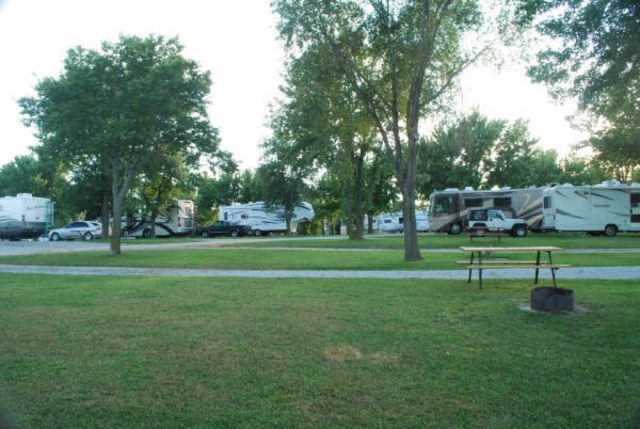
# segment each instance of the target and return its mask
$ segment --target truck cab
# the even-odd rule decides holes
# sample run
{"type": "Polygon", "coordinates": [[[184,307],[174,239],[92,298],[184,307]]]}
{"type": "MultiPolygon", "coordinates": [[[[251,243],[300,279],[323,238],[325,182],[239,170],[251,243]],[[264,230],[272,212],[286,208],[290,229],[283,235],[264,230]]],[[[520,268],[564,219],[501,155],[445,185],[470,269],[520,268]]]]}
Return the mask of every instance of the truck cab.
{"type": "Polygon", "coordinates": [[[473,232],[483,231],[496,232],[505,232],[517,237],[523,237],[527,235],[527,222],[522,219],[508,218],[500,209],[474,209],[469,211],[465,226],[468,231],[473,232]]]}

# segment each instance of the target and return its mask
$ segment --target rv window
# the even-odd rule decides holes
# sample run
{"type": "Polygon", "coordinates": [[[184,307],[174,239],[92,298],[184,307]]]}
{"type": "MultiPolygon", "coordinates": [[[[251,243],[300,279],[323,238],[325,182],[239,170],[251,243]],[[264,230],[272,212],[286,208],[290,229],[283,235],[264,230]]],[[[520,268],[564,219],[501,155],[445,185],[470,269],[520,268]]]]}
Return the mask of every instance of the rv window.
{"type": "Polygon", "coordinates": [[[545,209],[551,208],[551,197],[547,196],[545,196],[543,200],[543,204],[545,209]]]}
{"type": "Polygon", "coordinates": [[[384,219],[383,222],[386,224],[391,223],[393,222],[389,219],[384,219]]]}
{"type": "Polygon", "coordinates": [[[640,207],[640,193],[631,193],[630,196],[630,200],[631,206],[632,208],[636,208],[640,207]]]}
{"type": "Polygon", "coordinates": [[[240,215],[241,219],[248,219],[249,217],[249,215],[245,213],[244,213],[240,215]]]}
{"type": "Polygon", "coordinates": [[[457,199],[457,195],[453,196],[447,196],[443,195],[435,197],[434,208],[435,206],[434,213],[436,215],[440,215],[449,214],[457,212],[458,208],[457,199]]]}
{"type": "Polygon", "coordinates": [[[226,211],[224,214],[224,220],[228,220],[228,214],[226,211]]]}
{"type": "Polygon", "coordinates": [[[399,224],[403,224],[403,218],[399,218],[399,224]]]}
{"type": "Polygon", "coordinates": [[[510,207],[512,206],[511,199],[510,197],[497,197],[499,198],[494,198],[494,207],[510,207]]]}
{"type": "Polygon", "coordinates": [[[467,198],[469,199],[465,199],[464,202],[465,207],[481,207],[483,206],[483,202],[482,199],[478,198],[467,198]]]}

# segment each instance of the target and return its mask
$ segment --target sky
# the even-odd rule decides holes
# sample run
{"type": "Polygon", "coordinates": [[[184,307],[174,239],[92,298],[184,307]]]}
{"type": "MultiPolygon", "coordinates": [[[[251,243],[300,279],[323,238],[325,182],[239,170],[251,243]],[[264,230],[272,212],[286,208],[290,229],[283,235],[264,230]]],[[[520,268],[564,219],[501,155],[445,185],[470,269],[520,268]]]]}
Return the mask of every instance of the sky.
{"type": "MultiPolygon", "coordinates": [[[[284,52],[275,29],[277,18],[271,13],[268,0],[109,0],[0,0],[0,57],[3,63],[0,69],[0,165],[10,162],[15,156],[29,154],[29,147],[38,144],[33,131],[23,125],[17,101],[21,97],[34,95],[34,87],[41,78],[59,76],[68,49],[79,45],[85,48],[98,49],[102,41],[116,41],[121,34],[145,36],[152,33],[169,37],[178,36],[185,48],[183,55],[198,62],[203,70],[211,71],[213,83],[209,111],[212,123],[219,129],[222,148],[231,152],[242,168],[255,168],[260,162],[259,144],[271,133],[266,125],[269,106],[279,95],[279,87],[282,83],[284,52]]],[[[488,66],[471,67],[461,78],[462,95],[458,98],[458,109],[468,111],[476,107],[486,116],[510,120],[521,118],[529,121],[532,135],[540,139],[540,146],[545,149],[556,149],[561,156],[566,155],[572,145],[584,139],[585,135],[573,130],[566,119],[576,108],[570,103],[561,106],[552,101],[543,86],[530,83],[522,65],[510,65],[499,72],[488,66]]]]}

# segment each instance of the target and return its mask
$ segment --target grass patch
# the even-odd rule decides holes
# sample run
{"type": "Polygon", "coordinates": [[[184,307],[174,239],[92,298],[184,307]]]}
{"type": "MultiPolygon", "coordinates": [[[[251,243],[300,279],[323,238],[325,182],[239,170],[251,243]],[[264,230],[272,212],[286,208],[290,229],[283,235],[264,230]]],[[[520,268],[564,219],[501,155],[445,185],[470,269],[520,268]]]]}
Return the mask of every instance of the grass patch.
{"type": "MultiPolygon", "coordinates": [[[[583,249],[640,248],[640,234],[620,234],[615,237],[593,236],[565,233],[554,233],[538,234],[530,233],[526,238],[502,237],[499,245],[504,246],[556,246],[568,249],[583,249]]],[[[330,239],[316,239],[308,237],[298,237],[286,240],[271,240],[267,238],[257,242],[249,242],[225,243],[224,246],[279,247],[333,248],[374,249],[403,249],[403,235],[398,235],[367,237],[363,240],[350,240],[345,237],[338,237],[330,239]]],[[[488,245],[493,243],[492,238],[474,238],[473,242],[465,235],[452,236],[445,234],[419,234],[419,246],[423,249],[454,248],[472,245],[488,245]]]]}
{"type": "MultiPolygon", "coordinates": [[[[186,268],[253,269],[273,270],[278,269],[301,270],[426,270],[463,268],[455,261],[468,259],[468,255],[461,252],[423,253],[424,260],[413,262],[404,262],[402,251],[375,251],[371,252],[308,250],[240,249],[227,248],[223,249],[170,249],[125,251],[120,255],[115,256],[104,252],[84,252],[23,255],[0,257],[0,263],[35,265],[78,266],[112,266],[135,267],[186,268]]],[[[627,266],[638,265],[638,254],[628,253],[609,254],[605,253],[583,254],[559,253],[554,255],[554,262],[576,266],[627,266]]],[[[499,254],[500,258],[515,260],[534,260],[534,254],[499,254]]]]}
{"type": "Polygon", "coordinates": [[[7,417],[26,427],[302,427],[630,427],[640,404],[640,312],[640,290],[635,282],[564,282],[575,290],[577,302],[589,310],[567,318],[522,312],[516,304],[527,299],[531,286],[528,281],[494,281],[484,292],[463,282],[439,281],[206,279],[62,277],[0,274],[0,407],[7,417]]]}

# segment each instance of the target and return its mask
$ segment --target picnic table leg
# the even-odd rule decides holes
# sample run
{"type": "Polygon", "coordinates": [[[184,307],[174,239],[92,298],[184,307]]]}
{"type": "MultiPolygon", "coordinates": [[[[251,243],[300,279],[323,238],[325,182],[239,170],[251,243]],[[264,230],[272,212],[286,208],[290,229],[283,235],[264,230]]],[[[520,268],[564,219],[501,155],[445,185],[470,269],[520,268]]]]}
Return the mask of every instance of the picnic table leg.
{"type": "Polygon", "coordinates": [[[538,250],[536,258],[536,262],[535,277],[534,284],[538,284],[539,274],[539,269],[541,252],[539,251],[538,250]]]}
{"type": "MultiPolygon", "coordinates": [[[[471,268],[467,271],[469,271],[468,276],[468,283],[472,282],[471,281],[472,274],[472,270],[471,268]]],[[[471,252],[470,265],[473,265],[474,257],[474,252],[471,252]]]]}
{"type": "Polygon", "coordinates": [[[557,286],[556,280],[556,276],[555,274],[556,270],[555,268],[551,268],[551,271],[553,283],[554,288],[558,287],[557,286]]]}
{"type": "MultiPolygon", "coordinates": [[[[480,268],[478,269],[479,277],[479,289],[482,290],[482,268],[480,268]]],[[[482,266],[482,253],[481,250],[478,254],[479,266],[482,266]]]]}

